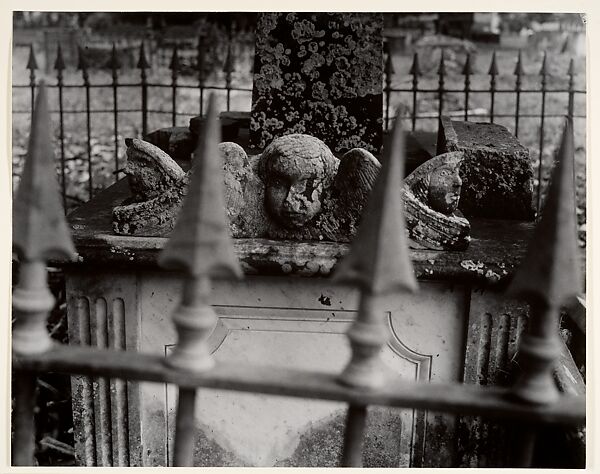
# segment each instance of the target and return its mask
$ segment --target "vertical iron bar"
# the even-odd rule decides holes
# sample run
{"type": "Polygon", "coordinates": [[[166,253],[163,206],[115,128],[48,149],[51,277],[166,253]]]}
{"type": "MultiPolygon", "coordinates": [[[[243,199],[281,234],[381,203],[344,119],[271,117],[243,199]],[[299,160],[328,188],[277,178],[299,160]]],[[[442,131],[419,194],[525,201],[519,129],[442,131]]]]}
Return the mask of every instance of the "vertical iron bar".
{"type": "Polygon", "coordinates": [[[205,81],[206,63],[203,38],[199,37],[198,41],[197,54],[197,68],[198,76],[199,100],[199,113],[201,117],[203,114],[203,103],[204,99],[203,94],[205,81]]]}
{"type": "Polygon", "coordinates": [[[568,92],[568,116],[571,121],[574,114],[574,77],[575,71],[574,64],[574,60],[572,57],[570,60],[568,72],[567,73],[569,77],[568,92]]]}
{"type": "Polygon", "coordinates": [[[492,59],[488,73],[490,76],[490,94],[491,94],[490,98],[491,102],[490,107],[490,122],[494,123],[495,96],[496,86],[496,75],[498,74],[498,70],[496,60],[496,51],[493,51],[492,59]]]}
{"type": "Polygon", "coordinates": [[[385,120],[385,130],[389,130],[389,115],[390,103],[391,87],[392,77],[394,73],[394,70],[390,51],[389,42],[385,42],[386,59],[385,68],[385,86],[386,104],[384,120],[385,120]]]}
{"type": "Polygon", "coordinates": [[[66,170],[64,142],[64,121],[63,98],[63,71],[65,67],[60,43],[58,43],[57,56],[55,62],[54,67],[57,72],[57,82],[59,106],[59,133],[61,160],[61,191],[64,211],[67,212],[66,191],[66,170]]]}
{"type": "Polygon", "coordinates": [[[418,78],[421,73],[419,65],[418,54],[416,51],[414,54],[413,63],[409,72],[413,76],[412,83],[413,100],[412,115],[412,131],[414,131],[416,127],[416,121],[418,112],[417,107],[418,78]]]}
{"type": "Polygon", "coordinates": [[[465,108],[464,117],[465,121],[468,121],[469,96],[470,80],[470,75],[472,74],[471,59],[470,53],[467,53],[466,61],[463,69],[463,73],[465,77],[464,79],[465,99],[465,108]]]}
{"type": "Polygon", "coordinates": [[[118,70],[120,65],[115,44],[113,44],[111,63],[112,80],[113,102],[113,115],[114,137],[114,146],[115,168],[115,183],[119,178],[119,154],[118,131],[118,70]]]}
{"type": "Polygon", "coordinates": [[[146,137],[148,130],[148,126],[147,122],[148,116],[147,91],[148,86],[147,83],[147,78],[146,69],[150,66],[147,60],[145,53],[145,49],[144,42],[141,43],[139,60],[137,66],[140,70],[141,80],[141,90],[142,112],[142,140],[146,137]]]}
{"type": "Polygon", "coordinates": [[[88,189],[89,199],[93,198],[93,169],[92,162],[91,139],[91,119],[90,102],[91,104],[90,95],[90,86],[88,68],[87,59],[83,49],[79,46],[79,60],[78,69],[82,70],[82,75],[85,89],[86,103],[86,116],[87,146],[88,168],[89,179],[88,182],[88,189]]]}
{"type": "Polygon", "coordinates": [[[38,69],[38,66],[33,47],[31,43],[28,61],[26,68],[30,70],[30,77],[29,75],[30,80],[31,100],[31,114],[33,115],[35,100],[35,87],[36,79],[35,70],[38,69]]]}
{"type": "Polygon", "coordinates": [[[356,405],[350,405],[347,412],[346,425],[344,436],[344,443],[341,463],[342,467],[363,467],[362,457],[363,453],[365,428],[366,428],[367,410],[366,406],[356,405]]]}
{"type": "Polygon", "coordinates": [[[15,372],[14,387],[19,389],[14,390],[13,394],[15,399],[15,409],[13,413],[14,435],[11,446],[11,464],[14,466],[33,466],[35,463],[34,459],[35,443],[35,430],[34,413],[36,402],[36,383],[37,379],[35,374],[22,371],[15,372]]]}
{"type": "Polygon", "coordinates": [[[185,466],[189,467],[193,466],[193,458],[195,435],[195,411],[196,389],[189,389],[179,388],[179,393],[176,420],[176,427],[174,449],[174,466],[178,467],[185,466]]]}
{"type": "Polygon", "coordinates": [[[541,107],[539,143],[539,153],[538,176],[537,203],[537,210],[539,215],[541,209],[542,179],[543,165],[543,148],[544,140],[545,110],[546,88],[546,76],[547,72],[546,63],[546,52],[544,52],[542,65],[540,73],[541,75],[541,92],[542,100],[541,107]]]}
{"type": "Polygon", "coordinates": [[[172,84],[172,126],[175,127],[176,125],[177,109],[177,84],[179,65],[178,52],[178,48],[176,43],[173,50],[173,55],[169,66],[171,70],[172,84]]]}
{"type": "Polygon", "coordinates": [[[232,49],[232,36],[231,29],[230,27],[229,36],[227,54],[224,66],[224,69],[226,81],[226,110],[229,111],[230,109],[230,102],[232,79],[232,74],[234,70],[234,61],[232,49]]]}
{"type": "Polygon", "coordinates": [[[445,76],[446,71],[445,70],[445,61],[444,50],[442,49],[441,53],[440,62],[438,70],[439,81],[438,88],[439,105],[438,112],[438,121],[440,120],[443,112],[443,100],[445,76]]]}
{"type": "Polygon", "coordinates": [[[516,97],[515,120],[515,136],[518,137],[519,127],[520,104],[520,100],[521,82],[523,73],[524,73],[522,64],[521,51],[519,50],[517,63],[514,74],[516,75],[516,80],[515,89],[516,97]]]}

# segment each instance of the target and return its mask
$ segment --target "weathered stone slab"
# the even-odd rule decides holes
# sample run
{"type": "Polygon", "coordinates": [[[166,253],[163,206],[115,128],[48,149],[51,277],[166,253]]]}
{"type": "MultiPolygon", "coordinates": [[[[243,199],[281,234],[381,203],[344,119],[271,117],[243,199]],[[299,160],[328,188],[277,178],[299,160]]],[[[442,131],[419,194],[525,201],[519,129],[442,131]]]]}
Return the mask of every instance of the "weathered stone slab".
{"type": "Polygon", "coordinates": [[[256,33],[256,53],[250,136],[250,145],[262,149],[278,137],[293,133],[309,134],[322,140],[335,152],[344,152],[359,146],[377,154],[381,146],[382,134],[382,76],[383,72],[382,39],[383,18],[381,14],[363,13],[264,13],[259,15],[256,33]]]}
{"type": "MultiPolygon", "coordinates": [[[[331,283],[328,279],[250,276],[241,282],[217,281],[212,284],[210,303],[214,305],[219,321],[208,342],[217,363],[243,363],[340,373],[351,354],[345,334],[355,318],[359,303],[357,291],[350,287],[331,283]]],[[[194,464],[198,466],[292,466],[325,467],[339,465],[347,404],[342,403],[216,390],[199,390],[196,404],[194,464]]],[[[69,330],[72,344],[101,346],[107,342],[131,350],[164,355],[171,351],[177,338],[170,316],[181,297],[182,281],[176,274],[162,271],[138,272],[132,263],[130,270],[116,271],[112,268],[93,272],[71,269],[67,275],[69,330]],[[93,335],[101,332],[108,335],[104,342],[93,335]]],[[[99,385],[87,377],[73,380],[74,393],[79,393],[76,433],[78,458],[82,464],[107,466],[123,464],[134,466],[167,466],[173,461],[174,410],[177,400],[176,387],[150,383],[127,383],[127,393],[112,394],[110,384],[99,385]],[[119,417],[124,421],[101,430],[105,422],[119,417]],[[118,439],[130,440],[123,449],[113,442],[118,439]],[[111,399],[107,406],[100,401],[111,399]]],[[[463,287],[444,283],[424,282],[419,295],[387,295],[377,305],[385,316],[391,339],[381,353],[387,378],[421,383],[459,381],[462,375],[463,345],[468,292],[463,287]]],[[[442,437],[437,414],[372,406],[369,410],[364,456],[365,467],[420,467],[435,454],[438,467],[451,467],[454,447],[452,418],[442,437]]]]}
{"type": "Polygon", "coordinates": [[[466,216],[505,219],[533,220],[535,213],[533,203],[533,174],[528,151],[505,127],[496,124],[453,121],[446,117],[441,117],[437,149],[438,153],[453,151],[464,151],[464,160],[460,170],[463,183],[459,207],[466,216]]]}

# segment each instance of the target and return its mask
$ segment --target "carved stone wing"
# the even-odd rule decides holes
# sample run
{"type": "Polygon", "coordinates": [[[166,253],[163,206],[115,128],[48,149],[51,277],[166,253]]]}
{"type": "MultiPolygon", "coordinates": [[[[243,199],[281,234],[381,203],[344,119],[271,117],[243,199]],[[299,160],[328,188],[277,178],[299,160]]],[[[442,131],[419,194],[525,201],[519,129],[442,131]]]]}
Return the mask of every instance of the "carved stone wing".
{"type": "Polygon", "coordinates": [[[373,186],[382,164],[367,150],[360,148],[354,148],[345,153],[341,158],[334,184],[335,193],[339,196],[340,201],[347,205],[349,209],[361,210],[373,186]]]}

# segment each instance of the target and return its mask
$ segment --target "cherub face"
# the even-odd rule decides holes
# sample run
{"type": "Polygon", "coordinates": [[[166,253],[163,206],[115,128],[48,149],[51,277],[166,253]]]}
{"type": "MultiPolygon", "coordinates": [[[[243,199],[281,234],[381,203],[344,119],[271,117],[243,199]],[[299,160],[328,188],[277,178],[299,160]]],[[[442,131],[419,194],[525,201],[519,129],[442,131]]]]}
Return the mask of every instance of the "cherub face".
{"type": "Polygon", "coordinates": [[[323,177],[323,172],[315,169],[315,161],[304,158],[296,157],[290,160],[275,156],[271,157],[266,178],[266,203],[268,211],[282,225],[289,227],[300,227],[304,225],[317,215],[321,209],[321,196],[324,188],[323,177]]]}
{"type": "Polygon", "coordinates": [[[433,209],[444,214],[449,214],[455,211],[458,207],[461,191],[462,181],[459,175],[459,166],[451,165],[447,164],[433,170],[431,174],[428,192],[428,196],[429,206],[433,209]]]}

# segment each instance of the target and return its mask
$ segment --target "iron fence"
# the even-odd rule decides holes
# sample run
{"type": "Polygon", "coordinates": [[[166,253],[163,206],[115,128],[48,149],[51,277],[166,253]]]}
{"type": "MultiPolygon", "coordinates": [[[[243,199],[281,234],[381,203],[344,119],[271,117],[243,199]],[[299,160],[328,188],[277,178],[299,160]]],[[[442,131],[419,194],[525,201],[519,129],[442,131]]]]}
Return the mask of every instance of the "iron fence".
{"type": "MultiPolygon", "coordinates": [[[[418,129],[427,121],[436,123],[443,114],[466,120],[503,121],[518,138],[524,119],[539,121],[537,144],[528,144],[537,173],[537,204],[540,209],[542,197],[542,182],[549,171],[549,163],[544,163],[544,151],[548,149],[547,120],[567,116],[571,119],[585,119],[585,102],[583,112],[577,112],[575,105],[577,96],[585,97],[585,87],[576,87],[576,71],[573,58],[563,75],[549,72],[547,57],[545,52],[538,73],[537,86],[532,84],[532,75],[525,73],[521,51],[517,56],[515,70],[510,72],[514,78],[513,86],[499,87],[498,78],[507,74],[499,70],[494,50],[487,74],[489,81],[487,87],[473,86],[474,69],[471,55],[467,55],[460,73],[449,71],[446,65],[447,60],[442,47],[439,63],[432,74],[423,72],[419,54],[415,53],[409,70],[396,71],[393,62],[393,55],[386,46],[383,82],[383,116],[385,130],[389,129],[395,104],[402,104],[412,131],[418,129]],[[561,110],[552,112],[547,111],[547,102],[550,95],[563,95],[567,98],[561,110]],[[541,104],[539,112],[533,113],[522,105],[522,97],[532,94],[536,96],[535,102],[541,104]],[[475,97],[489,96],[489,108],[470,109],[475,97]],[[462,110],[451,110],[447,103],[450,95],[458,96],[464,106],[462,110]],[[498,105],[501,98],[503,102],[514,101],[514,112],[499,111],[498,105]],[[419,99],[427,96],[434,97],[428,110],[420,110],[419,99]],[[559,87],[549,87],[550,83],[559,83],[559,87]]],[[[140,44],[136,68],[139,72],[139,81],[121,81],[122,66],[114,43],[108,65],[112,80],[102,83],[92,83],[89,70],[98,65],[91,65],[84,48],[79,47],[77,69],[81,72],[82,83],[65,83],[64,72],[66,68],[60,44],[57,49],[54,64],[56,82],[46,86],[58,92],[58,108],[50,111],[59,115],[59,153],[63,203],[68,208],[66,163],[69,159],[65,150],[65,115],[82,114],[85,118],[87,177],[87,198],[91,198],[95,192],[94,169],[92,158],[92,116],[99,114],[112,114],[114,161],[114,181],[120,178],[119,113],[138,113],[141,124],[139,131],[143,137],[149,132],[148,118],[150,113],[170,117],[170,123],[161,126],[176,125],[179,117],[198,115],[182,110],[182,90],[196,90],[199,96],[197,113],[203,116],[206,91],[216,91],[224,96],[226,110],[230,111],[232,93],[236,92],[251,97],[252,88],[242,84],[251,82],[252,61],[247,71],[237,71],[236,43],[230,34],[225,50],[224,59],[220,65],[208,64],[208,54],[216,48],[199,40],[191,64],[188,50],[185,65],[177,41],[173,46],[169,63],[170,81],[153,81],[148,77],[152,66],[147,56],[144,42],[140,44]],[[65,107],[64,92],[73,89],[82,89],[86,92],[84,109],[70,109],[65,107]],[[112,108],[93,108],[90,95],[93,90],[112,91],[112,108]],[[119,91],[127,87],[142,100],[139,108],[125,108],[119,102],[119,91]],[[159,108],[150,105],[148,91],[156,88],[170,91],[170,99],[164,93],[159,108]],[[247,80],[234,81],[234,75],[245,76],[247,80]],[[190,82],[190,73],[195,74],[195,83],[190,82]],[[211,74],[216,77],[210,84],[207,80],[211,74]],[[217,66],[219,74],[213,74],[217,66]]],[[[39,69],[34,50],[31,45],[26,67],[29,71],[29,84],[13,84],[15,90],[29,89],[31,108],[13,110],[13,114],[32,114],[39,69]]],[[[245,111],[249,111],[249,99],[245,111]]]]}

